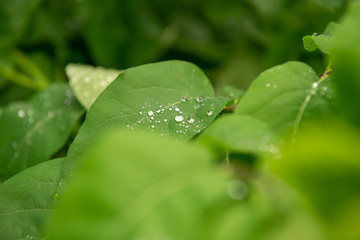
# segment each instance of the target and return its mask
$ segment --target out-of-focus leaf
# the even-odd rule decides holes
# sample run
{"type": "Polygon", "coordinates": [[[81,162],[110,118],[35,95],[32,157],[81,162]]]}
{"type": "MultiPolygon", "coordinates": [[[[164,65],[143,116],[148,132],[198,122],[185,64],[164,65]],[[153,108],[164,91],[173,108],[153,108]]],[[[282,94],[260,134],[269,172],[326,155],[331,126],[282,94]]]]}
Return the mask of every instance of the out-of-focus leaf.
{"type": "Polygon", "coordinates": [[[0,130],[1,134],[0,143],[0,175],[1,181],[28,167],[47,160],[62,147],[65,143],[83,111],[81,107],[76,101],[70,88],[67,84],[54,84],[33,97],[29,102],[13,103],[4,109],[0,119],[0,130]]]}
{"type": "MultiPolygon", "coordinates": [[[[312,209],[320,215],[328,228],[330,235],[332,231],[345,234],[349,231],[360,233],[359,228],[351,229],[347,227],[342,229],[337,225],[339,215],[348,204],[353,204],[355,199],[360,196],[360,147],[359,140],[360,134],[353,129],[339,125],[330,124],[332,125],[317,132],[310,132],[299,134],[296,141],[290,151],[282,158],[271,162],[272,168],[274,172],[304,195],[312,209]]],[[[342,228],[346,225],[354,227],[353,221],[360,222],[358,211],[354,211],[353,215],[348,212],[347,218],[343,218],[342,221],[348,221],[348,224],[342,224],[342,228]]],[[[357,201],[357,208],[360,206],[357,201]]]]}
{"type": "Polygon", "coordinates": [[[328,35],[322,34],[321,35],[317,35],[307,36],[303,37],[303,41],[304,47],[307,51],[311,52],[316,50],[318,49],[324,53],[326,54],[330,54],[330,49],[329,49],[332,39],[332,37],[328,35]]]}
{"type": "Polygon", "coordinates": [[[57,160],[48,161],[27,169],[11,178],[0,185],[0,235],[2,239],[44,239],[45,235],[42,233],[42,229],[54,207],[54,200],[58,198],[58,189],[61,184],[61,169],[65,159],[55,159],[57,160]]]}
{"type": "Polygon", "coordinates": [[[304,36],[303,39],[303,44],[305,49],[310,52],[314,51],[318,49],[322,52],[329,55],[330,53],[330,46],[333,40],[333,35],[337,28],[338,28],[338,24],[332,22],[330,23],[329,23],[324,32],[324,33],[319,35],[315,33],[311,36],[304,36]]]}
{"type": "Polygon", "coordinates": [[[94,67],[89,65],[77,64],[69,64],[66,68],[66,72],[70,80],[70,85],[76,97],[83,106],[88,110],[93,103],[103,90],[122,72],[119,70],[111,69],[107,69],[100,67],[94,67]]]}
{"type": "Polygon", "coordinates": [[[299,128],[308,127],[305,123],[309,120],[320,118],[331,118],[335,115],[331,101],[332,96],[328,77],[319,78],[311,67],[301,62],[287,62],[287,63],[277,66],[265,71],[254,81],[240,102],[236,109],[237,113],[251,116],[267,123],[278,132],[291,131],[293,134],[297,132],[299,128]]]}
{"type": "Polygon", "coordinates": [[[334,75],[333,78],[339,98],[338,110],[343,116],[359,126],[360,126],[360,112],[355,109],[360,105],[360,70],[359,66],[360,60],[360,30],[358,26],[360,19],[360,1],[353,1],[349,6],[347,13],[341,22],[340,26],[336,32],[335,38],[331,50],[333,62],[334,75]]]}
{"type": "Polygon", "coordinates": [[[201,235],[212,210],[211,206],[220,200],[231,200],[226,194],[227,177],[211,163],[209,154],[201,148],[178,142],[171,142],[156,136],[124,135],[122,131],[118,131],[110,135],[106,135],[95,148],[85,156],[72,180],[65,197],[61,199],[52,226],[51,239],[58,239],[144,239],[202,239],[201,235]]]}
{"type": "Polygon", "coordinates": [[[118,76],[102,93],[97,99],[88,112],[85,121],[69,151],[69,156],[73,156],[84,153],[93,140],[95,140],[100,132],[107,128],[116,127],[121,128],[125,131],[131,131],[135,129],[144,132],[149,132],[166,137],[173,137],[179,139],[188,140],[197,134],[208,126],[222,110],[228,99],[224,98],[214,97],[214,92],[211,83],[201,70],[191,63],[180,61],[168,61],[152,64],[148,64],[128,69],[118,76]]]}
{"type": "Polygon", "coordinates": [[[200,135],[199,140],[201,142],[210,145],[214,149],[228,150],[232,152],[251,154],[258,154],[260,155],[267,151],[275,151],[276,150],[275,146],[271,144],[271,140],[273,140],[274,134],[273,130],[265,123],[250,116],[234,115],[221,117],[211,125],[200,135]]]}

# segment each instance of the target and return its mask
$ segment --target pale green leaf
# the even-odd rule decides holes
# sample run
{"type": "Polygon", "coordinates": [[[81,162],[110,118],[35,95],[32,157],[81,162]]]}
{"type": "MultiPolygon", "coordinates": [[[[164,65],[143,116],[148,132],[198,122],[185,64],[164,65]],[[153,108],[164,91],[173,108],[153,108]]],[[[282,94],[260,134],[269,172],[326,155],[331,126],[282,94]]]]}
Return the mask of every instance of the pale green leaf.
{"type": "Polygon", "coordinates": [[[68,64],[66,67],[66,72],[70,81],[70,85],[73,90],[76,97],[83,106],[88,110],[93,103],[103,90],[122,72],[120,70],[112,69],[108,69],[101,67],[94,67],[89,65],[79,64],[68,64]]]}

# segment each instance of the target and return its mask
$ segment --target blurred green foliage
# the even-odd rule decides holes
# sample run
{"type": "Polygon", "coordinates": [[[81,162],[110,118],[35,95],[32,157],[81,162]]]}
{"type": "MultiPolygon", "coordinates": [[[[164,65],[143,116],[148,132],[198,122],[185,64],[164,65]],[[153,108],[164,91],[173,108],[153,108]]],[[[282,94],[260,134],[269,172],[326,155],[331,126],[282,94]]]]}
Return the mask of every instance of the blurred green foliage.
{"type": "Polygon", "coordinates": [[[303,35],[312,34],[323,30],[329,21],[335,21],[341,15],[345,0],[322,1],[318,0],[293,1],[289,0],[203,0],[199,1],[129,0],[67,0],[61,1],[39,0],[4,0],[0,6],[0,75],[0,104],[6,104],[10,101],[28,98],[33,92],[27,88],[39,89],[51,81],[66,81],[64,67],[68,62],[82,63],[122,69],[150,62],[171,59],[178,59],[190,61],[201,67],[215,84],[215,88],[219,93],[226,84],[246,89],[252,80],[262,71],[271,66],[290,60],[300,60],[311,63],[319,73],[324,69],[323,57],[318,53],[310,56],[299,44],[303,35]],[[26,60],[25,62],[15,55],[20,51],[26,60]],[[35,83],[42,78],[42,84],[35,83]]]}

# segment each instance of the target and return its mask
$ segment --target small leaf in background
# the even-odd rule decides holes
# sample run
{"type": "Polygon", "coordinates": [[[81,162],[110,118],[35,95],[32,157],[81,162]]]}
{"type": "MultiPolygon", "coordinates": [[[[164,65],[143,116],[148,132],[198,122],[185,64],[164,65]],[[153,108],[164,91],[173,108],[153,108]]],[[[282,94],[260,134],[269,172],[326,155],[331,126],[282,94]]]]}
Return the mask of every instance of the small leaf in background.
{"type": "Polygon", "coordinates": [[[101,67],[94,67],[89,65],[79,64],[70,64],[66,66],[66,73],[70,81],[70,85],[73,90],[76,97],[87,111],[101,93],[121,72],[120,70],[112,69],[108,69],[101,67]]]}
{"type": "MultiPolygon", "coordinates": [[[[300,134],[291,149],[283,158],[270,161],[271,165],[274,172],[300,192],[306,198],[306,205],[311,205],[311,210],[317,213],[322,219],[330,234],[337,232],[336,237],[329,239],[346,239],[340,236],[347,235],[347,232],[356,232],[358,237],[360,233],[358,226],[353,230],[354,222],[358,223],[360,219],[358,212],[360,205],[358,201],[354,206],[354,200],[358,200],[360,195],[360,146],[359,142],[360,134],[352,128],[333,123],[323,129],[314,133],[313,131],[300,134]],[[338,225],[340,216],[345,217],[341,220],[349,224],[342,224],[340,229],[338,225]],[[353,206],[355,211],[352,216],[347,206],[353,206]],[[346,214],[343,213],[345,208],[346,214]]],[[[358,239],[356,238],[345,238],[348,239],[358,239]]]]}
{"type": "Polygon", "coordinates": [[[356,109],[360,104],[360,70],[359,66],[360,60],[360,28],[358,27],[360,20],[360,1],[353,1],[349,6],[346,16],[342,20],[337,32],[331,50],[333,62],[334,75],[333,77],[334,85],[338,94],[339,99],[338,110],[340,114],[351,122],[360,126],[360,112],[356,109]]]}
{"type": "Polygon", "coordinates": [[[92,106],[87,115],[84,123],[69,152],[69,156],[81,154],[88,150],[88,145],[97,138],[98,134],[104,129],[114,127],[122,128],[125,131],[129,131],[138,130],[144,132],[151,132],[157,135],[179,139],[187,140],[199,133],[208,126],[223,109],[229,98],[214,97],[214,90],[209,80],[200,69],[191,63],[180,61],[167,61],[158,63],[144,65],[128,69],[121,74],[105,89],[92,106]]]}
{"type": "Polygon", "coordinates": [[[305,49],[310,52],[314,51],[318,49],[322,52],[329,55],[330,53],[330,46],[333,40],[333,35],[338,27],[338,24],[332,22],[330,23],[329,23],[325,30],[323,34],[318,35],[320,34],[315,33],[311,36],[304,36],[303,39],[303,44],[305,49]]]}
{"type": "Polygon", "coordinates": [[[54,84],[36,95],[28,102],[18,103],[11,104],[3,110],[0,116],[0,130],[1,134],[0,143],[0,180],[3,181],[24,169],[47,160],[65,144],[70,134],[83,112],[83,110],[74,97],[72,92],[67,84],[54,84]]]}
{"type": "Polygon", "coordinates": [[[198,140],[204,144],[211,146],[212,149],[228,150],[230,152],[250,154],[261,155],[266,152],[277,153],[277,149],[272,143],[274,136],[273,130],[265,123],[250,116],[242,115],[232,115],[228,116],[224,116],[220,118],[211,125],[200,135],[198,140]]]}
{"type": "Polygon", "coordinates": [[[271,68],[262,73],[252,84],[241,100],[236,109],[237,113],[251,116],[269,124],[276,132],[281,133],[289,131],[294,135],[302,125],[307,126],[306,121],[318,118],[332,118],[334,114],[333,106],[330,102],[332,98],[331,91],[327,82],[330,78],[326,77],[319,78],[311,67],[301,62],[287,62],[287,63],[271,68]]]}
{"type": "Polygon", "coordinates": [[[0,235],[2,239],[44,239],[46,234],[42,234],[42,228],[45,224],[54,207],[54,200],[58,198],[57,190],[61,184],[61,169],[65,159],[57,159],[48,161],[27,169],[9,179],[0,185],[0,235]]]}
{"type": "Polygon", "coordinates": [[[198,146],[177,142],[173,142],[157,136],[149,136],[133,133],[129,136],[121,131],[115,131],[111,134],[103,136],[98,142],[97,146],[85,155],[72,179],[65,197],[59,203],[56,214],[51,226],[51,239],[75,239],[79,240],[106,239],[200,239],[202,232],[206,232],[204,228],[211,212],[213,204],[219,201],[232,201],[226,194],[227,178],[212,162],[210,154],[198,146]]]}

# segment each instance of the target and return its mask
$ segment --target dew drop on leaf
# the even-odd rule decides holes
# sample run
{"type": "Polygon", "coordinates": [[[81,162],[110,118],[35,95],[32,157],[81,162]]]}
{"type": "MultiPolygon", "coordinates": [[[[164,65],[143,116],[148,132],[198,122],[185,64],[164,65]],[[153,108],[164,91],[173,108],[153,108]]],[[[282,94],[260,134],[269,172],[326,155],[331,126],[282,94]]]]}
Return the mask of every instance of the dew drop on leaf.
{"type": "Polygon", "coordinates": [[[148,111],[148,115],[151,116],[153,116],[154,112],[153,114],[153,111],[149,110],[151,111],[148,111]]]}
{"type": "Polygon", "coordinates": [[[318,83],[317,82],[313,82],[312,84],[312,88],[317,88],[318,87],[318,83]]]}
{"type": "Polygon", "coordinates": [[[181,115],[176,115],[175,117],[175,121],[180,122],[184,120],[184,117],[181,115]]]}
{"type": "Polygon", "coordinates": [[[266,83],[266,87],[268,88],[272,85],[270,83],[266,83]]]}
{"type": "Polygon", "coordinates": [[[235,200],[241,200],[245,198],[247,196],[248,192],[248,188],[246,184],[243,181],[239,180],[233,180],[228,184],[227,191],[229,197],[235,200]]]}
{"type": "Polygon", "coordinates": [[[199,103],[203,101],[203,97],[202,96],[198,96],[200,97],[197,97],[196,101],[199,103]]]}
{"type": "Polygon", "coordinates": [[[23,118],[25,116],[25,112],[23,110],[19,110],[18,113],[17,113],[20,118],[23,118]]]}
{"type": "Polygon", "coordinates": [[[187,97],[183,96],[181,98],[181,102],[186,102],[187,101],[187,97]]]}
{"type": "Polygon", "coordinates": [[[190,123],[194,123],[195,121],[196,120],[192,117],[188,119],[187,122],[190,123]]]}
{"type": "Polygon", "coordinates": [[[208,116],[211,116],[213,114],[213,110],[209,110],[207,113],[208,116]]]}

